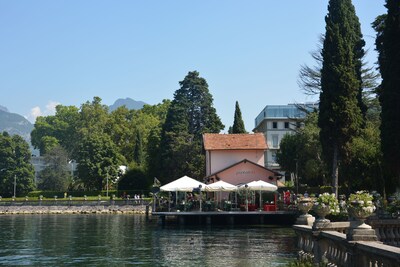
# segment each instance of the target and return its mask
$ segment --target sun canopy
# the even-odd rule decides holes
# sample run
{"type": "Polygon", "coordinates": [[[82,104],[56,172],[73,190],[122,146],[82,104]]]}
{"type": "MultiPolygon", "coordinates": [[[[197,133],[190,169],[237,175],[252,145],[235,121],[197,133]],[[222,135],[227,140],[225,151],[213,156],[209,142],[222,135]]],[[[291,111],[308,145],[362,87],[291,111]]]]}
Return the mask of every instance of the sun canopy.
{"type": "Polygon", "coordinates": [[[274,185],[269,183],[262,180],[257,180],[259,181],[253,181],[249,183],[241,185],[240,188],[244,188],[247,184],[247,188],[250,190],[261,191],[271,191],[269,192],[275,191],[279,188],[278,187],[274,185]]]}
{"type": "Polygon", "coordinates": [[[231,184],[221,180],[214,183],[207,185],[205,191],[212,192],[228,192],[237,190],[237,186],[231,184]]]}
{"type": "Polygon", "coordinates": [[[187,176],[184,176],[180,178],[165,185],[160,187],[160,190],[163,191],[178,192],[176,191],[183,192],[190,192],[195,188],[199,188],[199,185],[201,185],[203,190],[206,186],[207,185],[187,176]]]}
{"type": "Polygon", "coordinates": [[[240,188],[246,188],[246,184],[247,185],[247,189],[251,190],[258,191],[260,192],[259,197],[259,208],[261,211],[262,203],[262,195],[261,191],[267,191],[272,192],[277,190],[278,188],[278,187],[272,184],[266,182],[262,180],[257,180],[259,181],[255,181],[245,184],[241,185],[240,188]]]}

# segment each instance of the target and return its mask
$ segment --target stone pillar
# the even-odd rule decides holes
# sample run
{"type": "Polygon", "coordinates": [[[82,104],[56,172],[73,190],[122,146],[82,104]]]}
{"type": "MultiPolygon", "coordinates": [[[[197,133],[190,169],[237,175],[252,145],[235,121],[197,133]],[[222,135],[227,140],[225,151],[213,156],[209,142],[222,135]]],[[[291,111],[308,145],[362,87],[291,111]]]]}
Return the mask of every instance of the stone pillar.
{"type": "Polygon", "coordinates": [[[345,238],[349,241],[379,241],[379,240],[374,229],[370,226],[362,222],[360,225],[360,221],[351,221],[349,230],[345,238]]]}
{"type": "Polygon", "coordinates": [[[298,225],[307,225],[311,226],[313,225],[315,221],[315,217],[309,214],[302,214],[304,215],[300,215],[296,220],[295,224],[298,225]]]}

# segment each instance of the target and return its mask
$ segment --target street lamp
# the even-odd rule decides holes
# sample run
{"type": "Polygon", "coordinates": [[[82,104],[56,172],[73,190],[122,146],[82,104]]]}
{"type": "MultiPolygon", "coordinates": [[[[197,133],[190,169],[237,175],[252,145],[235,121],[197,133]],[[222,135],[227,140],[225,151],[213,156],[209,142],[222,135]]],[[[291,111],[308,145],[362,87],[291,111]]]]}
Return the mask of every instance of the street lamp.
{"type": "Polygon", "coordinates": [[[108,199],[109,187],[109,183],[108,185],[109,181],[108,183],[109,177],[109,171],[110,167],[108,165],[107,170],[107,171],[106,175],[107,173],[106,180],[106,196],[108,199]]]}
{"type": "Polygon", "coordinates": [[[15,199],[16,195],[16,175],[14,175],[14,192],[13,196],[15,199]]]}

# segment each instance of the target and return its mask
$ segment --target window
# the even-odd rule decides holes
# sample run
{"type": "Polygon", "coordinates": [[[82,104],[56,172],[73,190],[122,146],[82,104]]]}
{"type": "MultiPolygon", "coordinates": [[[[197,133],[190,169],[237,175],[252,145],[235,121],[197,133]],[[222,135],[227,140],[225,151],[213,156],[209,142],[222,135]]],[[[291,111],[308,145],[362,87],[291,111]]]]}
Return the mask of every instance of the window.
{"type": "Polygon", "coordinates": [[[273,129],[277,129],[278,127],[278,123],[276,122],[272,122],[272,127],[273,129]]]}
{"type": "Polygon", "coordinates": [[[272,147],[274,148],[278,148],[278,135],[272,135],[272,147]]]}
{"type": "Polygon", "coordinates": [[[289,128],[289,122],[285,122],[284,124],[284,128],[287,129],[289,128]]]}
{"type": "Polygon", "coordinates": [[[276,152],[272,152],[271,155],[272,162],[273,164],[276,163],[277,159],[276,161],[276,152]]]}

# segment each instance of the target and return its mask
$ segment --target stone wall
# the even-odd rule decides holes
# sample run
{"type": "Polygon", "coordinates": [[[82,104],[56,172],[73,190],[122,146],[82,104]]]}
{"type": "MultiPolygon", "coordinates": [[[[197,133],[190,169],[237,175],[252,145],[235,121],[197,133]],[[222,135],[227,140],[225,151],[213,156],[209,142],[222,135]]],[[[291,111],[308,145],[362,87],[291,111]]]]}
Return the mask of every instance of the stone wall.
{"type": "MultiPolygon", "coordinates": [[[[0,215],[15,214],[146,214],[146,205],[125,205],[121,206],[115,205],[105,206],[101,205],[81,206],[32,206],[28,205],[14,206],[0,206],[0,215]]],[[[151,214],[151,209],[149,211],[151,214]]]]}

